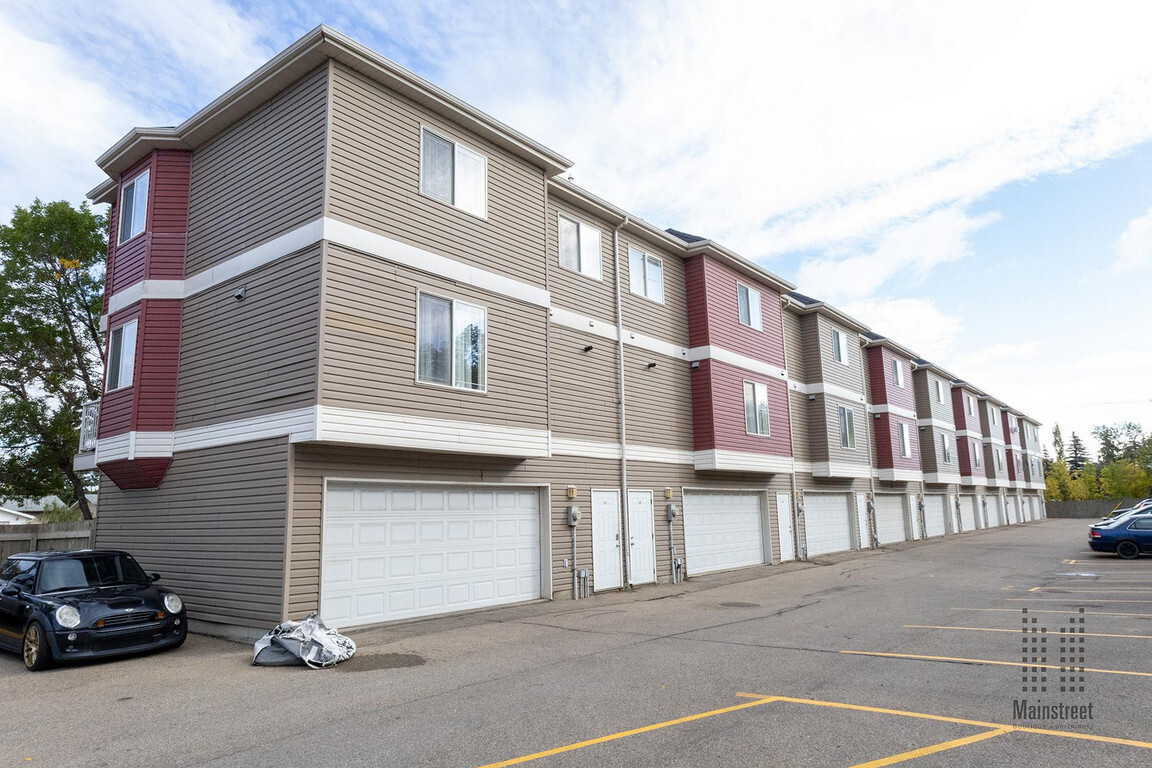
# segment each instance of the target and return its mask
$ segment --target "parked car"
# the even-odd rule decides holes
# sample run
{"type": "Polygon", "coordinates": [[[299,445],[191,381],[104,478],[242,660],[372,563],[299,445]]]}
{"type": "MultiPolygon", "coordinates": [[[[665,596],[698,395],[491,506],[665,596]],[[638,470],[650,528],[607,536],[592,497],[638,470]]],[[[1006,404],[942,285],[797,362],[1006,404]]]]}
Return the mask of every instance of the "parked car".
{"type": "Polygon", "coordinates": [[[83,550],[64,552],[33,552],[13,555],[0,564],[0,646],[21,653],[27,669],[38,671],[59,663],[122,655],[180,646],[187,636],[187,617],[182,600],[175,593],[154,585],[160,574],[147,575],[129,553],[111,550],[83,550]]]}
{"type": "Polygon", "coordinates": [[[1143,552],[1152,554],[1152,515],[1138,513],[1114,522],[1095,524],[1090,527],[1089,544],[1092,550],[1100,552],[1112,552],[1125,559],[1135,559],[1143,552]]]}
{"type": "Polygon", "coordinates": [[[1102,519],[1107,520],[1117,518],[1131,512],[1152,511],[1152,498],[1145,498],[1131,507],[1114,509],[1102,519]]]}

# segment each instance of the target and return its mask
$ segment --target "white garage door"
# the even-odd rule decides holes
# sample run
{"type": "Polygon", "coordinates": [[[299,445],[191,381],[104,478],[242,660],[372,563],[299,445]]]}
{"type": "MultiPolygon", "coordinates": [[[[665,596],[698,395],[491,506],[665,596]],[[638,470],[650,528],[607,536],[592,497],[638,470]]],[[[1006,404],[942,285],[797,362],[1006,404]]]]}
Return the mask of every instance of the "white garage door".
{"type": "Polygon", "coordinates": [[[947,496],[940,494],[925,494],[924,498],[925,514],[925,521],[927,537],[943,536],[947,533],[946,522],[947,496]]]}
{"type": "Polygon", "coordinates": [[[328,485],[325,497],[321,586],[321,616],[330,626],[348,627],[535,599],[541,596],[539,495],[537,489],[452,486],[413,486],[335,482],[328,485]]]}
{"type": "Polygon", "coordinates": [[[683,518],[687,569],[691,575],[763,564],[765,557],[760,494],[753,492],[719,492],[687,491],[684,497],[684,514],[683,518]]]}
{"type": "Polygon", "coordinates": [[[965,494],[961,496],[960,503],[961,523],[963,531],[967,532],[977,529],[977,518],[978,498],[974,495],[965,494]]]}
{"type": "Polygon", "coordinates": [[[1028,503],[1030,516],[1032,520],[1040,520],[1039,507],[1039,500],[1035,497],[1028,497],[1028,503]]]}
{"type": "Polygon", "coordinates": [[[1019,498],[1014,495],[1010,495],[1007,499],[1010,518],[1009,518],[1012,523],[1019,523],[1023,522],[1021,515],[1019,504],[1019,498]]]}
{"type": "Polygon", "coordinates": [[[985,498],[988,523],[989,527],[999,526],[1004,524],[1001,515],[1000,499],[998,495],[988,494],[985,498]]]}
{"type": "Polygon", "coordinates": [[[905,521],[905,500],[903,495],[893,494],[876,494],[875,499],[875,513],[877,538],[881,544],[899,542],[907,540],[907,535],[905,521]]]}
{"type": "Polygon", "coordinates": [[[805,534],[809,556],[850,550],[852,546],[850,499],[849,494],[807,492],[804,497],[805,534]]]}

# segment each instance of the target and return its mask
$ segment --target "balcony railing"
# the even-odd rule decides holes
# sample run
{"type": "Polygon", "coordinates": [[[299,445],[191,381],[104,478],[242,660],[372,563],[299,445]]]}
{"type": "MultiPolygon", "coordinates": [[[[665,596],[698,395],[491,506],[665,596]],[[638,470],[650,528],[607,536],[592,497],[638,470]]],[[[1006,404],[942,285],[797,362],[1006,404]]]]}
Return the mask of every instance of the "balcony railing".
{"type": "Polygon", "coordinates": [[[94,452],[97,444],[97,430],[100,402],[96,400],[83,404],[79,442],[79,453],[94,452]]]}

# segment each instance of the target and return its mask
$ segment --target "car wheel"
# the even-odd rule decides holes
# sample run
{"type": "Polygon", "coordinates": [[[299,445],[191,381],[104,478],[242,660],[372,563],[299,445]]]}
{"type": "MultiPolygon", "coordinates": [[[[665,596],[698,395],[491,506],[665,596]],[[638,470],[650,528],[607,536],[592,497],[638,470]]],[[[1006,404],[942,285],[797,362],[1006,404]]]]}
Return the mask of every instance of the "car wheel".
{"type": "Polygon", "coordinates": [[[1138,557],[1140,553],[1139,546],[1133,541],[1120,541],[1116,547],[1116,552],[1122,559],[1134,559],[1138,557]]]}
{"type": "Polygon", "coordinates": [[[40,671],[53,666],[53,659],[47,638],[41,625],[35,621],[31,621],[25,631],[22,646],[22,655],[26,668],[32,671],[40,671]]]}

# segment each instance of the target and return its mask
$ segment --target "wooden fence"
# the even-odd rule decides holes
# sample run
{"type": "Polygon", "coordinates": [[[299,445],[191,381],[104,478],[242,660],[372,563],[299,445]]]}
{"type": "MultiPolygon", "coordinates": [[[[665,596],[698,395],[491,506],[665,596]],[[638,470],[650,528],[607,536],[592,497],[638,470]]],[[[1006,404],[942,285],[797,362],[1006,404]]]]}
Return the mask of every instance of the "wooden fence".
{"type": "Polygon", "coordinates": [[[0,560],[18,552],[79,549],[93,547],[95,539],[95,520],[75,522],[0,526],[0,560]]]}

